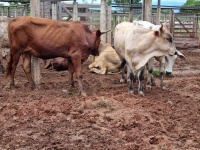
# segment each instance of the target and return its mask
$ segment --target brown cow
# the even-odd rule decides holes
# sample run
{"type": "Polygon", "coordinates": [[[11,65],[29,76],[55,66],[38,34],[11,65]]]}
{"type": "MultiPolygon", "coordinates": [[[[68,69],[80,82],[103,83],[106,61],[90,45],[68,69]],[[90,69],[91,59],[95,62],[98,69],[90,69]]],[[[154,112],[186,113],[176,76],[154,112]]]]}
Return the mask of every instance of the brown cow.
{"type": "Polygon", "coordinates": [[[80,91],[82,96],[86,96],[82,83],[82,71],[81,64],[87,59],[90,54],[95,55],[95,56],[99,54],[98,49],[100,42],[100,37],[103,33],[98,30],[92,32],[87,26],[80,23],[71,21],[69,22],[64,22],[60,21],[34,17],[25,16],[16,18],[9,22],[8,26],[8,30],[10,45],[10,59],[7,64],[6,73],[11,88],[14,87],[14,76],[17,65],[21,54],[23,58],[23,68],[30,84],[31,84],[31,88],[35,88],[35,84],[31,76],[31,55],[35,55],[33,56],[44,59],[49,59],[57,57],[62,57],[67,59],[69,63],[68,68],[70,75],[71,86],[74,86],[73,74],[75,72],[79,86],[80,91]]]}

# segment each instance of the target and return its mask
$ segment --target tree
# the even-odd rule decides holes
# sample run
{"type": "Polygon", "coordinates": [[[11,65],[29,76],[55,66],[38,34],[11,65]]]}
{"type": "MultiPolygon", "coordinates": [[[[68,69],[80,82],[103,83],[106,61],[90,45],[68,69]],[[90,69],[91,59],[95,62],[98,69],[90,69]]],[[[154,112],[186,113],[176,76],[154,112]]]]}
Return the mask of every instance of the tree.
{"type": "MultiPolygon", "coordinates": [[[[130,4],[130,0],[108,0],[107,4],[108,3],[109,6],[111,3],[124,4],[130,4]]],[[[141,0],[132,0],[133,4],[139,4],[141,0]]]]}
{"type": "MultiPolygon", "coordinates": [[[[195,6],[193,7],[197,6],[200,6],[200,1],[198,0],[187,0],[185,4],[182,6],[192,6],[190,7],[195,6]]],[[[191,10],[182,8],[181,7],[180,12],[194,13],[200,13],[200,10],[199,9],[193,10],[191,10]]]]}

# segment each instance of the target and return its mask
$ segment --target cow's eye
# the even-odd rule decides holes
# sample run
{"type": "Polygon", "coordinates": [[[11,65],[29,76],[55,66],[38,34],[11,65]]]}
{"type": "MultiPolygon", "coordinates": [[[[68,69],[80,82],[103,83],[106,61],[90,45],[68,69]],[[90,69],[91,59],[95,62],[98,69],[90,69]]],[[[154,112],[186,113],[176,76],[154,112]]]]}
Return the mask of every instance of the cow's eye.
{"type": "Polygon", "coordinates": [[[166,35],[166,39],[171,43],[172,43],[172,36],[171,35],[167,33],[166,35]]]}
{"type": "Polygon", "coordinates": [[[168,61],[168,59],[165,55],[165,60],[168,61]]]}
{"type": "Polygon", "coordinates": [[[167,37],[167,40],[171,43],[172,43],[172,39],[169,37],[167,37]]]}
{"type": "Polygon", "coordinates": [[[175,52],[174,55],[177,55],[177,52],[175,52]]]}

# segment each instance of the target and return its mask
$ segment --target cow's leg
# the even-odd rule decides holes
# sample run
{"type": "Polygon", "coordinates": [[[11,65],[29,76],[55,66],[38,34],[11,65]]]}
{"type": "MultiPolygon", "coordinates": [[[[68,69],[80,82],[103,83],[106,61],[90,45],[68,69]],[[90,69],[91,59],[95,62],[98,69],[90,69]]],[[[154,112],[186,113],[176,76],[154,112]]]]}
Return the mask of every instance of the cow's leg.
{"type": "Polygon", "coordinates": [[[5,68],[4,68],[2,63],[0,59],[0,70],[3,74],[5,72],[5,68]]]}
{"type": "Polygon", "coordinates": [[[7,63],[6,74],[6,76],[10,85],[9,86],[10,88],[14,88],[15,86],[14,80],[14,76],[18,62],[19,62],[19,59],[21,55],[20,53],[16,53],[13,55],[14,54],[10,54],[10,57],[7,63]]]}
{"type": "Polygon", "coordinates": [[[23,69],[31,86],[31,89],[35,89],[36,85],[35,87],[35,83],[31,75],[31,55],[27,53],[25,53],[22,55],[23,59],[23,69]]]}
{"type": "Polygon", "coordinates": [[[86,96],[86,91],[85,93],[83,86],[82,79],[83,75],[82,77],[81,61],[81,56],[80,55],[76,55],[72,57],[72,61],[75,73],[76,73],[77,81],[78,79],[79,89],[80,91],[82,96],[86,96]]]}
{"type": "Polygon", "coordinates": [[[127,73],[128,87],[128,94],[134,94],[134,88],[133,83],[135,79],[134,78],[134,74],[127,66],[127,73]]]}
{"type": "Polygon", "coordinates": [[[127,67],[126,66],[122,68],[121,76],[120,83],[125,84],[127,82],[125,74],[127,67]]]}
{"type": "Polygon", "coordinates": [[[161,89],[165,89],[163,81],[164,77],[165,65],[165,56],[162,56],[160,62],[159,60],[160,66],[160,85],[161,89]]]}
{"type": "Polygon", "coordinates": [[[144,70],[145,68],[144,67],[142,68],[138,71],[138,94],[144,96],[143,88],[142,85],[142,81],[144,78],[144,70]]]}
{"type": "Polygon", "coordinates": [[[153,72],[153,64],[154,58],[151,58],[147,63],[146,68],[147,66],[147,80],[146,87],[147,89],[151,89],[152,86],[156,84],[155,83],[152,72],[153,72]]]}
{"type": "Polygon", "coordinates": [[[72,62],[69,61],[68,71],[69,71],[70,87],[74,87],[74,81],[73,77],[74,71],[72,62]]]}
{"type": "Polygon", "coordinates": [[[52,69],[52,64],[51,63],[52,59],[46,59],[48,60],[43,60],[44,64],[44,68],[47,69],[52,69]]]}
{"type": "Polygon", "coordinates": [[[120,83],[126,83],[127,81],[125,75],[125,74],[127,67],[125,59],[123,59],[122,58],[121,63],[118,69],[121,70],[122,70],[121,75],[120,83]]]}

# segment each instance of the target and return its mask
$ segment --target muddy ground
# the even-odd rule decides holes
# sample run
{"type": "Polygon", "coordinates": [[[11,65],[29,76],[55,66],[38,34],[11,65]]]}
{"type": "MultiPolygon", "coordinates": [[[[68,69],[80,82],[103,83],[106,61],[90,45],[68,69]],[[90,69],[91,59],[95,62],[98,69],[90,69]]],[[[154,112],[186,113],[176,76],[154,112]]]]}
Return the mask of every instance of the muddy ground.
{"type": "Polygon", "coordinates": [[[156,85],[150,90],[145,89],[145,97],[142,97],[137,94],[137,86],[135,86],[135,95],[128,95],[127,90],[127,85],[114,83],[120,79],[120,74],[112,75],[99,75],[89,72],[88,63],[84,63],[83,68],[83,80],[88,96],[84,97],[79,96],[76,88],[71,90],[67,93],[62,92],[69,86],[68,71],[58,72],[42,69],[42,84],[37,86],[36,90],[32,91],[27,84],[27,80],[20,64],[19,63],[15,77],[16,81],[16,89],[10,90],[3,88],[6,84],[5,76],[0,73],[0,149],[19,149],[23,150],[30,149],[83,149],[92,150],[96,149],[145,150],[200,150],[200,54],[200,50],[195,47],[191,48],[190,43],[186,40],[178,49],[187,57],[187,62],[179,58],[176,62],[174,68],[173,76],[165,78],[164,82],[167,89],[162,91],[159,87],[159,78],[155,77],[156,85]]]}

